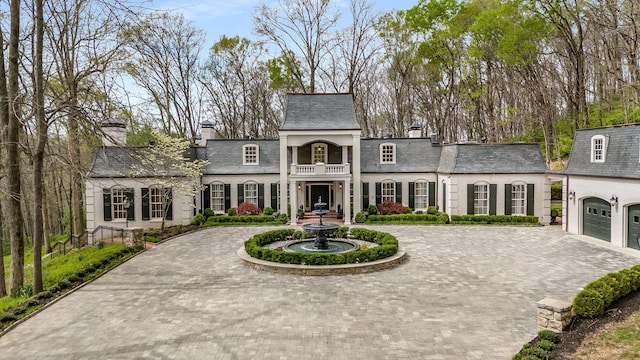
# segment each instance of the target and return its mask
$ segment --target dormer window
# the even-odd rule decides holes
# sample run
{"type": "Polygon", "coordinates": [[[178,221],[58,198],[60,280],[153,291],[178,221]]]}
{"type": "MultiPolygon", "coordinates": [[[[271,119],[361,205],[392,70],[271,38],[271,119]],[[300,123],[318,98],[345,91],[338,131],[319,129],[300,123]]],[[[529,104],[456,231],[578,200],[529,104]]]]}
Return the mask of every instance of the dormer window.
{"type": "Polygon", "coordinates": [[[243,148],[243,165],[258,165],[259,163],[259,149],[258,145],[250,144],[248,145],[244,145],[243,148]]]}
{"type": "Polygon", "coordinates": [[[385,143],[380,145],[380,163],[383,164],[395,164],[396,162],[396,148],[395,144],[391,143],[385,143]]]}
{"type": "Polygon", "coordinates": [[[312,162],[313,164],[322,163],[327,163],[327,145],[322,143],[316,143],[312,145],[312,162]]]}
{"type": "Polygon", "coordinates": [[[591,162],[605,162],[606,150],[606,138],[602,135],[596,135],[591,138],[591,162]]]}

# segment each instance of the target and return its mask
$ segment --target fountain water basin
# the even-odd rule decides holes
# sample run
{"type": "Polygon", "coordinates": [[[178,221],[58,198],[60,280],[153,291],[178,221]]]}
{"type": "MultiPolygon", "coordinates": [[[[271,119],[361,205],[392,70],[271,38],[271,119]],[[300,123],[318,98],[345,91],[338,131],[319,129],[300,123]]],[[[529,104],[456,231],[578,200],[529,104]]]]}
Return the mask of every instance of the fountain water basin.
{"type": "Polygon", "coordinates": [[[343,239],[327,239],[326,234],[337,230],[339,226],[335,224],[323,224],[323,216],[328,213],[327,204],[323,202],[320,196],[318,202],[314,204],[314,210],[311,212],[319,216],[319,223],[306,224],[301,227],[309,233],[315,234],[315,239],[307,239],[293,242],[284,246],[282,250],[290,252],[303,252],[326,253],[345,253],[357,250],[359,249],[359,245],[343,239]]]}

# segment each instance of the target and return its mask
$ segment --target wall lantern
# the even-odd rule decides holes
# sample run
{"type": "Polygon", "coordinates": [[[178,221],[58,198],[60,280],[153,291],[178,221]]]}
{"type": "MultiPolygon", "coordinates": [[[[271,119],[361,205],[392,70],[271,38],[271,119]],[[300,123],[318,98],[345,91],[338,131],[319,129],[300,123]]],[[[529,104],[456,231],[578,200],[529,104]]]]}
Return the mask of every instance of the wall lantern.
{"type": "Polygon", "coordinates": [[[343,186],[342,183],[339,183],[339,189],[342,189],[343,186]]]}
{"type": "Polygon", "coordinates": [[[609,201],[611,206],[612,206],[612,207],[617,205],[618,201],[618,197],[614,194],[614,196],[613,194],[609,201]]]}
{"type": "Polygon", "coordinates": [[[569,190],[568,196],[569,200],[573,200],[575,196],[575,191],[571,190],[570,192],[569,190]]]}
{"type": "Polygon", "coordinates": [[[298,190],[301,190],[301,186],[299,183],[297,186],[298,190]]]}

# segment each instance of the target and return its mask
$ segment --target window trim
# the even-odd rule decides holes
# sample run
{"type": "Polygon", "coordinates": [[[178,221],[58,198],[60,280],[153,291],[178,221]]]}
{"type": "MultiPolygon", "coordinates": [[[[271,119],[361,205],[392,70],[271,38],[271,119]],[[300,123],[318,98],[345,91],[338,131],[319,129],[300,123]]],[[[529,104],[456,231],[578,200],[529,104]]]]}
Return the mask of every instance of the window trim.
{"type": "Polygon", "coordinates": [[[474,201],[474,205],[473,214],[476,215],[490,215],[490,200],[491,196],[490,191],[490,184],[485,182],[473,183],[474,188],[473,197],[474,201]],[[486,193],[486,197],[482,199],[478,199],[477,194],[479,194],[477,188],[479,186],[483,186],[487,190],[483,193],[486,193]],[[479,201],[482,201],[486,203],[482,208],[486,208],[486,212],[482,212],[478,211],[479,207],[479,201]]]}
{"type": "Polygon", "coordinates": [[[311,146],[311,160],[312,164],[322,163],[327,165],[328,161],[328,148],[327,144],[323,143],[313,143],[311,146]],[[323,160],[318,162],[313,159],[316,157],[316,152],[315,154],[316,147],[322,148],[323,150],[323,160]]]}
{"type": "Polygon", "coordinates": [[[159,221],[164,218],[165,206],[164,200],[165,192],[164,187],[160,185],[154,185],[148,187],[149,191],[149,216],[151,221],[159,221]],[[161,216],[154,216],[154,213],[158,211],[157,209],[154,209],[153,205],[158,203],[153,201],[154,197],[154,191],[158,191],[160,195],[155,194],[161,198],[159,203],[161,216]]]}
{"type": "Polygon", "coordinates": [[[222,182],[214,182],[209,184],[210,198],[210,207],[214,212],[215,213],[225,213],[226,209],[225,208],[225,192],[224,185],[226,185],[222,182]],[[214,207],[214,199],[221,199],[221,205],[222,209],[217,211],[214,207]],[[219,185],[221,188],[221,197],[214,196],[214,186],[218,187],[219,185]]]}
{"type": "Polygon", "coordinates": [[[527,184],[522,182],[515,182],[511,184],[511,215],[520,216],[527,216],[527,184]],[[523,197],[520,199],[518,199],[514,196],[516,187],[520,187],[520,185],[523,189],[522,193],[523,197]],[[517,211],[513,201],[522,201],[521,207],[522,205],[521,211],[517,211]]]}
{"type": "Polygon", "coordinates": [[[425,180],[416,180],[414,183],[414,205],[415,209],[413,210],[428,210],[429,206],[429,181],[425,180]],[[420,184],[420,186],[424,185],[424,191],[425,191],[424,195],[418,195],[419,184],[420,184]],[[425,207],[419,207],[418,204],[418,199],[420,198],[424,198],[424,201],[425,207]]]}
{"type": "Polygon", "coordinates": [[[124,206],[124,200],[120,202],[116,202],[116,196],[115,192],[121,192],[122,199],[127,199],[127,187],[113,187],[110,189],[111,197],[111,215],[112,221],[127,221],[127,210],[124,206]],[[116,212],[124,214],[124,217],[117,217],[116,212]],[[116,205],[120,205],[121,203],[122,209],[120,210],[116,210],[116,205]]]}
{"type": "Polygon", "coordinates": [[[259,191],[259,187],[257,182],[249,181],[251,182],[245,182],[243,185],[243,202],[250,203],[254,203],[257,207],[259,203],[259,195],[260,197],[259,191]],[[251,201],[248,201],[248,195],[247,197],[248,190],[248,186],[251,185],[255,186],[255,202],[251,201]]]}
{"type": "Polygon", "coordinates": [[[246,144],[242,146],[243,156],[243,165],[253,166],[258,165],[259,165],[259,146],[256,144],[246,144]],[[255,149],[255,161],[247,161],[251,158],[248,157],[249,154],[247,152],[251,149],[255,149]]]}
{"type": "Polygon", "coordinates": [[[607,143],[605,135],[595,135],[591,137],[591,163],[604,163],[606,159],[606,153],[607,143]],[[597,149],[596,144],[599,140],[601,148],[597,149]]]}
{"type": "Polygon", "coordinates": [[[380,144],[379,151],[379,156],[380,164],[396,164],[397,155],[396,148],[396,144],[394,143],[387,143],[389,142],[380,144]],[[386,147],[390,148],[391,152],[391,159],[385,159],[385,155],[387,155],[384,151],[386,147]]]}
{"type": "Polygon", "coordinates": [[[382,181],[380,186],[381,196],[381,202],[383,203],[386,201],[396,202],[396,182],[391,180],[385,180],[383,181],[382,181]],[[385,185],[389,185],[387,184],[391,184],[391,188],[387,189],[391,191],[391,195],[387,194],[386,196],[385,193],[385,185]]]}

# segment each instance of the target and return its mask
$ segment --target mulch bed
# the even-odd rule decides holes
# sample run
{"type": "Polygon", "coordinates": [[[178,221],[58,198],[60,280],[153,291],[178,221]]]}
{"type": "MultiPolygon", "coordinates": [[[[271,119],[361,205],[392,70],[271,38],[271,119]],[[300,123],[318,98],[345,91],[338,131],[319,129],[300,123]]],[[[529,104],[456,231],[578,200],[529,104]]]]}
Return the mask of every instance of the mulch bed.
{"type": "Polygon", "coordinates": [[[549,354],[549,359],[567,360],[572,359],[574,354],[585,338],[588,335],[597,331],[606,325],[606,324],[623,321],[636,312],[640,310],[640,291],[636,291],[618,300],[601,316],[591,319],[587,319],[575,317],[570,325],[563,333],[559,335],[559,341],[555,348],[549,354]]]}

